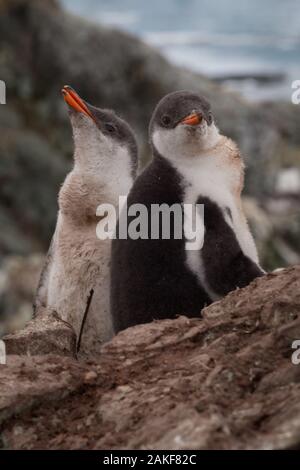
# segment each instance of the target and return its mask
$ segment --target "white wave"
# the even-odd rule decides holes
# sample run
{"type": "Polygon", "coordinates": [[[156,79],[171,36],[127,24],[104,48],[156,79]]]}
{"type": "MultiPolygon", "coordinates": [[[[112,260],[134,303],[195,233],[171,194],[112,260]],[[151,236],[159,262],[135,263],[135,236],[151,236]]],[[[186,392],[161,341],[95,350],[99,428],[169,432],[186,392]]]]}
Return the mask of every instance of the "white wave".
{"type": "Polygon", "coordinates": [[[262,59],[252,56],[252,58],[241,53],[235,54],[227,54],[223,56],[216,50],[210,50],[206,47],[197,49],[187,46],[171,48],[167,47],[162,50],[169,60],[178,65],[186,67],[198,72],[204,73],[209,76],[216,78],[226,75],[235,75],[243,74],[245,75],[253,73],[258,75],[263,72],[272,74],[278,72],[278,68],[273,65],[267,63],[262,59]]]}
{"type": "Polygon", "coordinates": [[[144,40],[152,45],[159,47],[188,45],[192,46],[199,45],[203,45],[241,47],[251,46],[260,47],[270,46],[284,48],[285,50],[292,49],[297,46],[300,46],[300,36],[292,35],[288,36],[278,35],[226,34],[215,34],[203,33],[195,31],[161,31],[159,32],[147,32],[142,35],[144,40]]]}
{"type": "Polygon", "coordinates": [[[121,12],[109,11],[105,11],[103,12],[99,12],[96,19],[103,24],[107,25],[114,26],[128,27],[138,23],[139,19],[139,15],[134,11],[121,12]]]}

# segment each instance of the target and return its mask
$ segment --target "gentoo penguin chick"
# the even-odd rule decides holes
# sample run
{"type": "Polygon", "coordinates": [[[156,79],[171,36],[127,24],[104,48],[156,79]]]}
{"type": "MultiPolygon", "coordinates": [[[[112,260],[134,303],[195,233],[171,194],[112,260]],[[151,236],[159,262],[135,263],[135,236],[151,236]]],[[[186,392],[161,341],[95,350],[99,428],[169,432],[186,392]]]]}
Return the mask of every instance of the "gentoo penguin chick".
{"type": "Polygon", "coordinates": [[[36,296],[36,311],[40,305],[54,309],[62,319],[72,325],[78,337],[90,292],[94,291],[83,332],[81,344],[81,352],[91,352],[96,350],[101,343],[109,339],[113,333],[109,301],[109,270],[111,250],[111,239],[97,239],[96,228],[100,219],[96,215],[97,207],[101,204],[111,204],[118,208],[119,196],[127,196],[135,176],[137,165],[137,146],[133,132],[127,123],[115,115],[112,111],[99,109],[82,100],[74,90],[66,86],[62,91],[65,100],[68,105],[74,140],[74,167],[65,179],[59,194],[59,210],[56,228],[51,244],[44,269],[42,273],[36,296]]]}
{"type": "MultiPolygon", "coordinates": [[[[196,94],[186,91],[178,91],[165,96],[156,107],[150,123],[150,141],[153,152],[153,160],[136,180],[128,196],[128,211],[135,204],[144,204],[148,210],[148,226],[154,221],[150,215],[152,205],[190,205],[194,211],[197,224],[198,243],[191,249],[187,249],[189,234],[185,227],[187,215],[183,219],[181,226],[181,238],[175,231],[175,224],[171,225],[168,240],[159,228],[159,237],[151,237],[150,227],[144,237],[135,239],[118,237],[112,244],[111,305],[114,328],[118,331],[135,324],[149,322],[154,319],[173,318],[177,315],[198,316],[204,306],[224,296],[233,289],[245,286],[263,273],[259,265],[257,251],[242,209],[241,196],[244,179],[244,166],[236,144],[218,132],[208,101],[196,94]],[[204,206],[204,215],[196,204],[204,206]]],[[[127,227],[133,222],[128,212],[127,227]]]]}

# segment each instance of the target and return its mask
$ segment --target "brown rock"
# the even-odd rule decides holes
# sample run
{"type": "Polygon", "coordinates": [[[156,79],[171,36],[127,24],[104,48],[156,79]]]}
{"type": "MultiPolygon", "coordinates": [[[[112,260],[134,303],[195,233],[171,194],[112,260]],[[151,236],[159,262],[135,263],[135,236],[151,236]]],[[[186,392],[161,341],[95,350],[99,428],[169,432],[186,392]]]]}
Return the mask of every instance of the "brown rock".
{"type": "Polygon", "coordinates": [[[84,383],[93,383],[97,378],[97,373],[94,371],[90,371],[86,373],[84,377],[84,383]]]}
{"type": "Polygon", "coordinates": [[[4,337],[3,339],[6,345],[7,354],[31,356],[50,354],[71,356],[75,357],[76,353],[76,336],[71,326],[67,323],[62,321],[55,312],[49,309],[40,309],[44,310],[33,320],[28,323],[24,329],[4,337]]]}
{"type": "MultiPolygon", "coordinates": [[[[77,388],[82,385],[84,367],[72,359],[54,356],[40,357],[36,356],[32,358],[9,355],[7,365],[0,367],[0,382],[1,386],[0,405],[0,424],[16,413],[20,413],[42,403],[44,407],[50,402],[58,401],[69,395],[77,388]]],[[[21,434],[20,430],[25,427],[21,423],[15,426],[14,433],[17,437],[21,434]]]]}
{"type": "Polygon", "coordinates": [[[33,309],[32,304],[36,289],[44,262],[44,256],[40,254],[34,254],[29,256],[7,256],[0,266],[0,303],[1,307],[0,316],[0,337],[7,334],[10,334],[24,327],[27,322],[32,318],[32,313],[33,309]]]}

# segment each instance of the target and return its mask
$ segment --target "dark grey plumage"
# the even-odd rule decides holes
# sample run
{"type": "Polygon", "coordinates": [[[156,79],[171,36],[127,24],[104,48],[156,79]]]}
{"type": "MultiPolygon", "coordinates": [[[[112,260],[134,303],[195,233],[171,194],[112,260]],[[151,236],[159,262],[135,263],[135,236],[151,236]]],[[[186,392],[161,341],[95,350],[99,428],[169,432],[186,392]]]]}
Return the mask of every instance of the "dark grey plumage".
{"type": "MultiPolygon", "coordinates": [[[[233,229],[225,219],[225,213],[232,219],[231,208],[221,207],[204,192],[199,182],[194,203],[204,204],[205,212],[204,220],[205,228],[204,244],[201,253],[207,283],[203,284],[197,275],[188,265],[184,237],[180,240],[174,238],[174,226],[171,226],[171,236],[169,240],[162,239],[161,232],[158,240],[144,239],[119,239],[117,230],[117,237],[112,244],[111,287],[111,309],[115,332],[136,324],[149,322],[155,319],[173,318],[181,314],[191,317],[199,316],[202,308],[212,302],[210,291],[221,297],[237,287],[243,287],[256,277],[263,274],[261,268],[243,252],[233,229]]],[[[128,196],[128,208],[134,204],[145,204],[150,214],[151,204],[184,204],[184,193],[190,184],[172,161],[172,155],[162,155],[155,146],[153,135],[158,130],[167,131],[176,130],[184,118],[194,112],[200,116],[204,122],[203,129],[210,129],[214,122],[209,103],[203,98],[193,93],[184,91],[172,93],[163,98],[154,111],[149,128],[150,140],[153,150],[153,160],[136,180],[128,196]]],[[[199,126],[187,126],[179,130],[187,141],[198,138],[199,126]]],[[[149,216],[148,225],[149,237],[151,221],[149,216]]],[[[128,217],[127,228],[133,219],[128,217]]],[[[180,163],[184,165],[186,154],[180,163]]]]}

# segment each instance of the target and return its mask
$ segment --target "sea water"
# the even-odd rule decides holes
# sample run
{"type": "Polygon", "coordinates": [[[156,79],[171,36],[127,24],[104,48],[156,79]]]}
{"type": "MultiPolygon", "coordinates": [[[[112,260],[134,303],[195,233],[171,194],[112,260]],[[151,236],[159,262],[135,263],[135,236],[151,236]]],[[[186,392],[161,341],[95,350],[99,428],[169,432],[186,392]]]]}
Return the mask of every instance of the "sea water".
{"type": "Polygon", "coordinates": [[[207,75],[214,79],[224,81],[230,87],[240,91],[249,99],[258,101],[268,99],[290,99],[292,82],[300,78],[300,0],[153,0],[149,1],[135,0],[60,0],[68,10],[102,24],[119,28],[135,34],[148,43],[158,48],[170,61],[207,75]]]}

